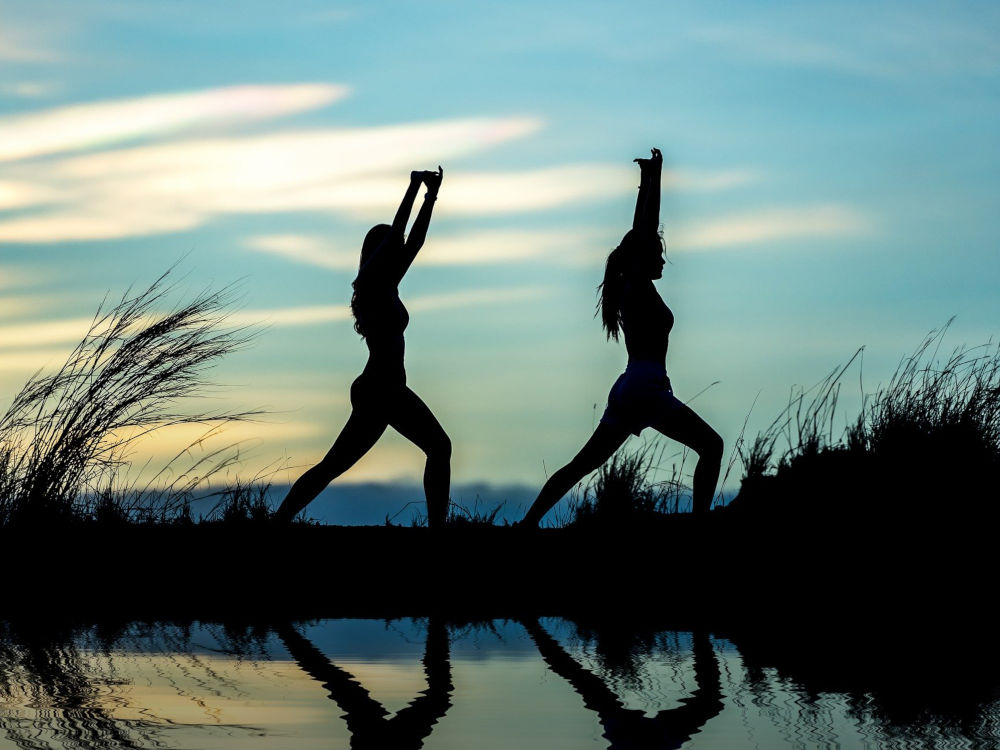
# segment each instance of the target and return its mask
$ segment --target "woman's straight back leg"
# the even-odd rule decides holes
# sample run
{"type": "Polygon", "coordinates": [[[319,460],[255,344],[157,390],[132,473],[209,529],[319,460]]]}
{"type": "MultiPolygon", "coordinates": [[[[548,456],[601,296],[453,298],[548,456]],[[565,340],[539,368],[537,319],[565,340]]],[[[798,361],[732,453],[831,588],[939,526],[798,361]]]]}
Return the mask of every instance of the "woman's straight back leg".
{"type": "Polygon", "coordinates": [[[289,522],[332,481],[350,468],[373,447],[389,424],[379,409],[361,407],[354,410],[332,446],[323,459],[316,465],[305,472],[292,486],[275,515],[277,520],[289,522]]]}
{"type": "Polygon", "coordinates": [[[555,472],[547,481],[522,521],[527,526],[536,526],[550,509],[578,482],[605,463],[624,443],[629,433],[622,427],[601,422],[588,441],[570,462],[555,472]]]}

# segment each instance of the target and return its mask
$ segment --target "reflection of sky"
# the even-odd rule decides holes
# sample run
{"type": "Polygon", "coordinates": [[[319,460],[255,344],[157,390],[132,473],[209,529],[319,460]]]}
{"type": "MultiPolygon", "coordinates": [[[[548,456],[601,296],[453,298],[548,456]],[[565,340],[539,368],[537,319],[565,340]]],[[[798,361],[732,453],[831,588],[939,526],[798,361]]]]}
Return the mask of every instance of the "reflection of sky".
{"type": "MultiPolygon", "coordinates": [[[[998,11],[986,4],[830,3],[810,8],[774,3],[574,4],[572,14],[531,3],[358,5],[243,3],[239,12],[192,3],[94,2],[4,2],[0,22],[0,387],[6,399],[35,368],[59,360],[104,294],[150,280],[179,258],[190,290],[243,278],[245,315],[271,324],[253,347],[218,369],[219,379],[236,385],[225,399],[244,406],[269,406],[280,413],[234,438],[259,438],[254,461],[305,463],[319,458],[348,414],[347,387],[365,358],[344,314],[359,242],[369,224],[390,219],[410,169],[445,164],[446,175],[427,245],[401,289],[414,315],[408,333],[410,380],[453,437],[455,479],[539,482],[584,441],[625,353],[605,342],[591,313],[603,255],[629,225],[637,176],[629,161],[657,144],[668,160],[662,213],[672,262],[659,286],[677,317],[668,367],[682,398],[721,381],[693,403],[731,444],[757,394],[759,420],[767,422],[794,383],[813,383],[865,343],[865,378],[872,386],[930,329],[957,315],[952,342],[978,343],[997,333],[997,159],[998,11]]],[[[350,474],[355,480],[418,477],[422,456],[398,438],[388,437],[350,474]]],[[[164,453],[189,437],[176,434],[151,447],[164,453]]]]}
{"type": "MultiPolygon", "coordinates": [[[[344,707],[331,700],[329,687],[307,674],[272,632],[243,641],[239,626],[197,623],[186,626],[135,622],[108,641],[98,640],[96,630],[85,630],[52,653],[42,641],[4,643],[12,648],[0,715],[0,748],[59,746],[82,732],[93,740],[87,746],[237,748],[348,748],[352,744],[344,707]],[[133,742],[113,742],[114,733],[133,742]],[[43,673],[49,681],[33,683],[43,673]]],[[[500,620],[449,629],[450,704],[422,745],[427,748],[607,748],[606,727],[567,681],[548,667],[522,625],[500,620]]],[[[734,644],[712,638],[712,657],[718,665],[724,697],[724,709],[687,742],[684,748],[888,747],[886,728],[866,712],[852,713],[850,699],[836,692],[812,692],[771,672],[755,683],[734,644]]],[[[393,717],[428,688],[421,660],[428,626],[421,620],[321,620],[295,626],[324,659],[345,672],[393,717]]],[[[634,652],[637,670],[631,680],[612,672],[595,655],[593,642],[578,638],[573,623],[557,618],[542,618],[543,626],[575,662],[608,685],[627,710],[640,710],[647,716],[682,706],[695,690],[691,633],[664,631],[651,649],[634,652]]],[[[928,717],[911,729],[912,742],[964,739],[957,728],[940,717],[928,717]]]]}

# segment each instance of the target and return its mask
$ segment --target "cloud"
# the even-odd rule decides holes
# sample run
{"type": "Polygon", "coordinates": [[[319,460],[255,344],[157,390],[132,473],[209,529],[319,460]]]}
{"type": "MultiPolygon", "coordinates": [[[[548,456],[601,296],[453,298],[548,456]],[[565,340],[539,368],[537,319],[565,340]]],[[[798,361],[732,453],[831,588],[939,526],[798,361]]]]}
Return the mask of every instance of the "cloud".
{"type": "Polygon", "coordinates": [[[548,287],[538,286],[525,286],[502,289],[475,289],[449,293],[445,293],[414,298],[406,303],[409,311],[431,311],[445,309],[477,307],[544,297],[549,295],[551,291],[548,287]]]}
{"type": "MultiPolygon", "coordinates": [[[[51,366],[57,366],[65,360],[68,352],[67,348],[50,348],[46,349],[17,350],[13,351],[0,350],[0,371],[15,372],[29,374],[51,366]]],[[[5,388],[4,393],[10,393],[5,388]]]]}
{"type": "Polygon", "coordinates": [[[871,222],[864,214],[850,207],[832,204],[805,207],[763,210],[757,212],[728,216],[688,227],[683,225],[678,228],[676,235],[668,237],[668,244],[672,249],[685,250],[702,250],[753,244],[768,241],[794,238],[852,236],[865,233],[871,229],[871,222]]]}
{"type": "Polygon", "coordinates": [[[59,84],[49,81],[15,81],[0,84],[0,93],[10,96],[28,99],[46,97],[56,92],[60,88],[59,84]]]}
{"type": "MultiPolygon", "coordinates": [[[[18,317],[41,310],[52,304],[54,300],[54,296],[24,295],[11,295],[5,294],[0,297],[0,319],[18,317]]],[[[2,276],[4,270],[0,269],[0,289],[4,287],[2,276]]],[[[2,341],[0,341],[0,348],[2,348],[2,341]]]]}
{"type": "Polygon", "coordinates": [[[185,130],[268,119],[325,106],[347,95],[348,87],[323,83],[289,85],[247,85],[73,105],[32,113],[0,117],[0,160],[15,160],[119,142],[125,140],[174,133],[185,130]]]}
{"type": "Polygon", "coordinates": [[[334,305],[320,305],[318,306],[303,306],[279,308],[263,308],[242,310],[227,317],[228,322],[237,326],[244,326],[261,324],[274,327],[305,326],[344,321],[351,319],[350,307],[334,305]]]}
{"type": "Polygon", "coordinates": [[[826,70],[874,78],[967,74],[995,76],[1000,64],[1000,49],[994,23],[984,23],[982,12],[962,13],[945,4],[927,6],[914,13],[904,4],[899,6],[871,6],[866,25],[858,25],[853,18],[845,19],[835,6],[829,19],[813,16],[811,27],[778,32],[781,21],[773,18],[767,29],[747,26],[715,25],[695,29],[689,36],[696,41],[710,44],[754,62],[826,70]]]}
{"type": "Polygon", "coordinates": [[[899,66],[875,60],[857,50],[845,49],[823,41],[742,27],[714,26],[695,30],[690,34],[695,40],[708,43],[736,53],[746,58],[763,62],[836,70],[853,74],[883,76],[899,72],[899,66]]]}
{"type": "MultiPolygon", "coordinates": [[[[598,229],[552,229],[548,230],[490,230],[440,236],[432,233],[419,255],[418,262],[422,265],[471,265],[496,264],[544,258],[572,262],[581,247],[594,244],[595,236],[602,234],[598,229]]],[[[291,261],[337,271],[356,272],[358,265],[358,247],[348,250],[334,247],[328,238],[312,235],[279,234],[255,236],[247,239],[245,246],[254,251],[272,254],[291,261]]]]}
{"type": "MultiPolygon", "coordinates": [[[[168,459],[180,453],[189,447],[203,441],[191,450],[196,454],[238,443],[260,443],[266,441],[282,441],[319,436],[328,430],[314,423],[298,421],[274,422],[262,420],[235,422],[215,425],[197,424],[163,425],[145,435],[134,438],[134,452],[144,457],[150,456],[154,459],[168,459]]],[[[148,432],[149,427],[129,428],[114,433],[115,437],[125,439],[136,436],[139,432],[148,432]]]]}
{"type": "Polygon", "coordinates": [[[43,322],[31,322],[0,326],[0,351],[10,349],[45,346],[79,341],[89,328],[94,318],[74,318],[43,322]]]}
{"type": "MultiPolygon", "coordinates": [[[[533,286],[487,289],[476,289],[406,298],[405,303],[410,312],[477,307],[543,297],[551,292],[547,287],[533,286]]],[[[242,310],[228,317],[227,323],[239,326],[261,324],[275,327],[304,326],[351,320],[352,315],[349,307],[345,305],[323,305],[242,310]]]]}
{"type": "MultiPolygon", "coordinates": [[[[561,206],[594,201],[632,193],[637,189],[638,171],[632,166],[597,163],[582,163],[509,172],[447,173],[436,212],[442,216],[494,215],[542,211],[561,206]]],[[[748,184],[757,179],[756,173],[746,170],[702,171],[691,170],[665,171],[663,178],[663,189],[696,192],[720,191],[748,184]]],[[[353,181],[343,192],[330,198],[361,213],[371,215],[393,207],[398,187],[392,188],[395,183],[384,178],[353,181]]]]}
{"type": "MultiPolygon", "coordinates": [[[[0,368],[8,370],[35,370],[44,365],[62,363],[71,347],[76,344],[89,329],[93,319],[80,317],[47,321],[30,321],[0,325],[0,368]]],[[[272,327],[287,327],[308,326],[347,321],[352,318],[350,308],[345,305],[319,305],[239,310],[226,317],[225,326],[265,325],[272,327]]],[[[406,305],[411,312],[478,307],[543,297],[550,293],[550,288],[538,286],[475,289],[406,298],[406,305]]]]}
{"type": "Polygon", "coordinates": [[[534,132],[541,124],[533,118],[470,118],[358,129],[314,130],[156,144],[59,159],[47,163],[43,172],[37,165],[11,165],[5,170],[4,203],[35,211],[0,221],[0,242],[38,243],[142,236],[193,228],[219,215],[234,213],[332,210],[351,213],[360,208],[395,208],[404,187],[401,178],[415,164],[436,163],[534,132]],[[393,179],[380,176],[394,172],[393,179]]]}
{"type": "Polygon", "coordinates": [[[337,271],[349,271],[356,270],[358,266],[358,249],[350,250],[336,249],[330,246],[330,241],[324,238],[312,235],[286,234],[275,234],[249,237],[244,244],[250,250],[275,255],[296,262],[337,271]]]}
{"type": "Polygon", "coordinates": [[[558,259],[573,256],[580,246],[593,242],[593,232],[583,229],[559,230],[495,230],[432,238],[421,252],[419,262],[429,265],[474,265],[511,262],[542,258],[558,259]]]}
{"type": "Polygon", "coordinates": [[[49,51],[34,43],[29,42],[20,35],[15,36],[8,30],[0,29],[0,61],[19,63],[49,62],[55,59],[54,55],[49,51]]]}
{"type": "MultiPolygon", "coordinates": [[[[355,219],[382,220],[396,210],[410,167],[445,162],[537,131],[543,124],[533,117],[465,118],[350,129],[315,129],[170,140],[73,155],[63,153],[94,144],[117,144],[124,139],[159,138],[181,131],[248,122],[322,106],[344,95],[346,88],[325,83],[278,86],[245,86],[62,107],[31,114],[0,118],[0,159],[9,158],[0,187],[0,227],[0,243],[38,244],[136,237],[194,229],[220,216],[243,213],[336,212],[355,219]],[[45,162],[24,161],[25,157],[49,155],[45,162]]],[[[437,214],[441,216],[486,216],[541,211],[634,193],[637,173],[633,166],[583,163],[504,172],[467,172],[447,170],[437,214]]],[[[291,235],[277,235],[250,242],[252,248],[331,268],[348,268],[347,257],[291,235]]],[[[666,189],[701,191],[723,190],[747,184],[757,176],[745,170],[706,172],[680,170],[665,173],[666,189]]],[[[432,262],[457,262],[462,253],[446,242],[429,253],[432,262]]],[[[503,238],[480,236],[486,257],[499,257],[517,251],[499,248],[503,238]]],[[[551,240],[521,236],[509,247],[540,242],[549,247],[551,240]]]]}
{"type": "Polygon", "coordinates": [[[44,275],[35,270],[27,271],[20,267],[0,266],[0,290],[22,287],[32,286],[36,284],[43,278],[44,275]]]}
{"type": "Polygon", "coordinates": [[[27,207],[57,200],[59,196],[59,192],[53,188],[38,183],[9,181],[0,181],[0,211],[27,207]]]}
{"type": "Polygon", "coordinates": [[[662,181],[662,189],[689,192],[711,192],[722,191],[745,186],[759,182],[761,177],[756,171],[747,169],[732,169],[713,171],[704,171],[684,169],[672,170],[664,171],[662,181]]]}

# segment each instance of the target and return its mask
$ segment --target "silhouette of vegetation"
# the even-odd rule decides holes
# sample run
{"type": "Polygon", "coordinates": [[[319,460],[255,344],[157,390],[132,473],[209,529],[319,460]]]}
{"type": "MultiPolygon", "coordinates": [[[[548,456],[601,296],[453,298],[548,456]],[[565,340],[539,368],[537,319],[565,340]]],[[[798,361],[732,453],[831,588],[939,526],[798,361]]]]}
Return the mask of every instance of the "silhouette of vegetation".
{"type": "Polygon", "coordinates": [[[970,517],[996,515],[996,484],[1000,462],[1000,347],[990,344],[972,348],[958,347],[945,356],[940,353],[947,327],[929,333],[913,353],[902,360],[888,384],[865,396],[858,416],[839,432],[835,428],[839,394],[846,372],[860,357],[861,351],[811,390],[794,392],[785,411],[740,454],[745,468],[740,493],[730,505],[732,510],[768,515],[833,514],[846,518],[895,519],[902,517],[932,519],[956,518],[969,527],[970,517]]]}
{"type": "Polygon", "coordinates": [[[126,292],[115,305],[100,305],[85,335],[56,373],[31,377],[0,420],[0,527],[46,525],[95,519],[106,523],[168,521],[186,518],[193,491],[236,461],[238,455],[232,446],[202,451],[200,458],[191,458],[190,448],[198,446],[227,423],[251,418],[255,412],[210,412],[190,408],[192,398],[203,394],[208,383],[205,374],[220,358],[243,347],[253,335],[245,328],[225,327],[233,290],[207,291],[163,314],[155,311],[168,303],[174,289],[168,283],[169,270],[141,293],[126,292]],[[161,429],[181,425],[205,425],[206,432],[142,485],[129,475],[130,458],[138,441],[161,429]]]}
{"type": "Polygon", "coordinates": [[[244,481],[237,479],[218,493],[219,500],[202,520],[232,525],[245,525],[249,524],[262,525],[270,523],[274,510],[269,500],[271,484],[268,480],[244,481]]]}
{"type": "Polygon", "coordinates": [[[655,477],[665,461],[666,444],[656,439],[634,449],[626,445],[612,456],[569,501],[568,514],[561,519],[567,525],[577,527],[620,525],[647,522],[663,516],[690,510],[691,489],[680,480],[687,451],[681,453],[681,464],[672,466],[670,478],[657,481],[655,477]]]}
{"type": "Polygon", "coordinates": [[[449,505],[449,513],[447,519],[447,524],[454,527],[489,526],[497,526],[497,518],[505,503],[499,503],[488,509],[480,507],[480,501],[478,497],[470,508],[453,501],[449,505]]]}

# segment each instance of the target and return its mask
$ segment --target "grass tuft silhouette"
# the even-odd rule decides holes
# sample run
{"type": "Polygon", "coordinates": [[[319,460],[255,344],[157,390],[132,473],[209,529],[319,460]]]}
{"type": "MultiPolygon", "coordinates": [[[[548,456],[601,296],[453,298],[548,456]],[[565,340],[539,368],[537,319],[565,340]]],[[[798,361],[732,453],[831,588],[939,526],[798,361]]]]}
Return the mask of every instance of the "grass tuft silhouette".
{"type": "Polygon", "coordinates": [[[85,335],[55,374],[32,376],[0,419],[0,527],[16,525],[36,526],[83,520],[143,522],[184,516],[194,489],[238,460],[233,446],[207,451],[178,473],[178,461],[227,423],[252,418],[257,412],[213,412],[187,408],[208,384],[204,375],[219,359],[243,347],[254,335],[248,328],[226,327],[227,312],[233,301],[232,288],[205,292],[163,314],[155,311],[168,302],[175,289],[168,282],[169,270],[142,292],[127,291],[115,305],[100,305],[85,335]],[[129,458],[138,440],[166,427],[190,424],[205,425],[207,432],[144,484],[128,479],[129,458]]]}

